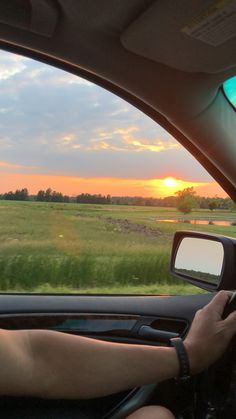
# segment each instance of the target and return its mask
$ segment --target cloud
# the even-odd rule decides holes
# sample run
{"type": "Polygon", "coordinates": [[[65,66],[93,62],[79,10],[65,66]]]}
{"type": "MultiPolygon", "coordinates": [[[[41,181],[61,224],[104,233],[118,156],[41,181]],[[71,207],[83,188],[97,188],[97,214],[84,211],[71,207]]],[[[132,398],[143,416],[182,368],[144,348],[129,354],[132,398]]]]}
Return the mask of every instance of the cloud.
{"type": "Polygon", "coordinates": [[[131,151],[143,151],[160,152],[169,149],[176,148],[180,148],[179,144],[171,138],[165,141],[159,138],[157,139],[149,140],[145,138],[140,137],[140,128],[134,125],[124,128],[114,128],[113,130],[109,131],[98,129],[96,133],[97,133],[98,138],[92,139],[88,142],[88,146],[83,147],[86,150],[101,150],[124,151],[124,152],[131,151]],[[136,133],[137,135],[132,134],[136,133]]]}
{"type": "Polygon", "coordinates": [[[67,133],[69,134],[65,134],[63,137],[63,141],[66,143],[70,143],[74,141],[76,137],[74,133],[67,133]]]}
{"type": "Polygon", "coordinates": [[[40,85],[49,86],[61,86],[62,84],[75,85],[93,86],[92,83],[77,76],[55,68],[25,57],[3,51],[1,51],[0,66],[0,82],[10,79],[17,89],[28,86],[40,85]]]}
{"type": "Polygon", "coordinates": [[[127,137],[122,139],[121,140],[119,145],[115,145],[113,144],[111,135],[104,136],[104,141],[96,140],[93,141],[93,145],[88,147],[84,147],[85,150],[110,150],[115,152],[120,151],[126,152],[127,151],[132,151],[139,152],[144,151],[159,152],[170,149],[175,149],[179,147],[179,145],[175,143],[171,142],[167,143],[160,140],[156,140],[156,142],[152,143],[148,142],[144,139],[138,139],[134,137],[129,137],[129,140],[127,140],[127,137]]]}
{"type": "Polygon", "coordinates": [[[145,139],[138,139],[134,137],[128,136],[126,136],[125,140],[128,145],[132,148],[139,152],[142,151],[161,152],[165,150],[179,148],[179,146],[176,142],[170,141],[165,141],[158,139],[157,139],[152,142],[148,141],[145,139]]]}
{"type": "Polygon", "coordinates": [[[12,169],[23,170],[21,169],[29,171],[39,169],[38,167],[34,166],[28,166],[19,164],[15,164],[4,161],[0,161],[0,172],[3,169],[7,169],[12,171],[12,169]]]}
{"type": "Polygon", "coordinates": [[[119,134],[123,136],[124,136],[124,139],[128,134],[128,137],[130,133],[137,131],[139,131],[139,130],[138,126],[130,126],[126,128],[118,128],[114,129],[113,133],[115,134],[119,134]]]}
{"type": "Polygon", "coordinates": [[[23,72],[27,68],[26,63],[26,59],[23,57],[12,54],[6,53],[8,52],[1,51],[0,70],[0,82],[4,81],[15,76],[15,75],[23,72]]]}
{"type": "MultiPolygon", "coordinates": [[[[118,97],[87,81],[49,66],[1,51],[0,60],[0,82],[1,86],[0,107],[0,149],[2,161],[14,165],[14,170],[27,173],[37,167],[46,175],[58,175],[86,177],[114,177],[126,179],[134,178],[153,179],[160,177],[173,175],[182,178],[189,178],[189,173],[194,180],[210,181],[211,177],[201,168],[200,164],[161,127],[145,115],[118,97]]],[[[5,172],[9,167],[0,166],[5,172]]]]}

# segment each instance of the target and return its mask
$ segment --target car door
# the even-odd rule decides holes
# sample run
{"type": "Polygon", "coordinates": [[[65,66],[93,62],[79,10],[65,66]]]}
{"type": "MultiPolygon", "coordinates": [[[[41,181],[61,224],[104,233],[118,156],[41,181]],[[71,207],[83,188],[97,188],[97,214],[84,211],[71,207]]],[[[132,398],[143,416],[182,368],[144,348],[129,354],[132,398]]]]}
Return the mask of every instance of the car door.
{"type": "MultiPolygon", "coordinates": [[[[195,312],[211,300],[211,294],[188,296],[124,296],[84,295],[20,295],[8,294],[0,296],[0,327],[11,330],[26,329],[41,329],[54,330],[106,341],[140,345],[161,345],[168,346],[170,337],[180,336],[184,338],[190,326],[195,312]]],[[[163,389],[161,384],[155,383],[101,399],[85,401],[66,401],[58,400],[50,401],[22,398],[1,398],[1,417],[28,417],[73,418],[80,417],[92,418],[96,417],[113,418],[124,418],[139,407],[147,403],[164,403],[177,413],[187,409],[191,403],[186,397],[186,389],[175,388],[173,382],[165,383],[163,389]]],[[[113,367],[119,368],[119,365],[113,367]]]]}

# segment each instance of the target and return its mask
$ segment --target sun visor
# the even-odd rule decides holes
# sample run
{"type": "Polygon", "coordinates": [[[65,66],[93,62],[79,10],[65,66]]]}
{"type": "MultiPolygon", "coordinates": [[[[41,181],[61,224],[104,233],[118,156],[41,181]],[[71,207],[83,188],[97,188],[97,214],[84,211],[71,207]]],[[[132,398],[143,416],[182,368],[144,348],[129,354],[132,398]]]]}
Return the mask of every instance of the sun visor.
{"type": "Polygon", "coordinates": [[[0,23],[6,24],[11,26],[29,31],[46,37],[50,37],[53,35],[59,16],[59,11],[54,1],[50,0],[0,0],[0,23]]]}
{"type": "Polygon", "coordinates": [[[152,60],[186,72],[199,72],[214,73],[223,71],[236,65],[236,0],[219,0],[215,1],[205,0],[192,1],[186,0],[177,0],[179,1],[168,0],[162,1],[160,0],[155,2],[143,13],[122,33],[121,40],[123,46],[130,51],[136,54],[152,60]]]}

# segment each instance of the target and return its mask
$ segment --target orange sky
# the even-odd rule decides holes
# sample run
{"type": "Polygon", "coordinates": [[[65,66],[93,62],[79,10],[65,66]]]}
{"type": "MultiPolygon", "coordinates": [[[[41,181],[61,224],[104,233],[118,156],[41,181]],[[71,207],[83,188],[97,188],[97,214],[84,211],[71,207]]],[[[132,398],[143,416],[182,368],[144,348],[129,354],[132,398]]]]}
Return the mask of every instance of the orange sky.
{"type": "Polygon", "coordinates": [[[173,195],[178,190],[193,186],[199,196],[217,196],[225,197],[226,193],[219,186],[216,182],[196,182],[179,180],[172,177],[161,179],[132,179],[110,178],[87,178],[67,176],[52,176],[36,174],[6,173],[0,173],[0,192],[2,193],[26,187],[31,194],[35,194],[41,189],[45,190],[49,187],[55,190],[72,196],[82,193],[87,193],[96,194],[100,193],[105,195],[108,194],[115,196],[132,196],[161,197],[173,195]]]}
{"type": "Polygon", "coordinates": [[[0,55],[0,79],[2,86],[0,101],[1,150],[0,171],[0,193],[12,191],[26,187],[30,194],[35,194],[40,190],[49,188],[71,196],[83,193],[123,196],[161,197],[174,195],[176,191],[192,186],[199,196],[226,196],[225,192],[220,188],[193,157],[165,130],[141,112],[121,99],[91,83],[78,77],[38,62],[3,51],[0,55]],[[41,174],[47,172],[51,175],[41,174]]]}

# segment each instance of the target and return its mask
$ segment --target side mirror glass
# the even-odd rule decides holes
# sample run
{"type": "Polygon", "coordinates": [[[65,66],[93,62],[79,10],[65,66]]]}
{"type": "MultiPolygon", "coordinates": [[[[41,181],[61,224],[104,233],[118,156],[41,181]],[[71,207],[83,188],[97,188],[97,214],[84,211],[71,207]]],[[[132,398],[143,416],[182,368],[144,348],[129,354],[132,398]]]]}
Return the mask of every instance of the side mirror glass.
{"type": "Polygon", "coordinates": [[[188,237],[184,237],[180,243],[177,251],[174,266],[174,272],[192,277],[218,286],[220,282],[224,260],[224,249],[222,243],[220,242],[202,238],[188,237]]]}
{"type": "Polygon", "coordinates": [[[235,262],[236,248],[236,239],[228,237],[188,231],[180,231],[175,233],[173,244],[171,260],[171,271],[175,276],[204,289],[215,291],[221,289],[236,289],[236,266],[235,262]]]}

